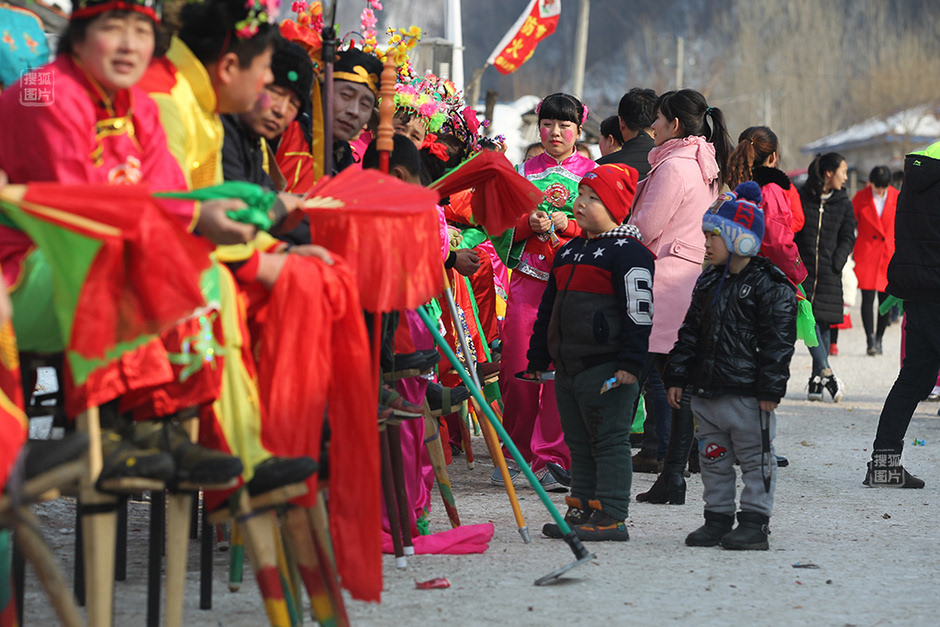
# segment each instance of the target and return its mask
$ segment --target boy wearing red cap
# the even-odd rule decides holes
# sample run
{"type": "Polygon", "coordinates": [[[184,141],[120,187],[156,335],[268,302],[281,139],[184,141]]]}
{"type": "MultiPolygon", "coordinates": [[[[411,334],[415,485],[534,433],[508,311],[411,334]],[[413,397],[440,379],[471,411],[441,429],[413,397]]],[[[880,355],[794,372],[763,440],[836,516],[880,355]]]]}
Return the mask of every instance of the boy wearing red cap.
{"type": "Polygon", "coordinates": [[[695,418],[705,502],[705,524],[685,538],[688,546],[717,546],[738,550],[768,550],[769,519],[773,504],[776,464],[772,444],[775,428],[774,410],[785,393],[796,336],[796,290],[781,270],[764,257],[757,257],[764,233],[761,190],[754,181],[740,183],[734,192],[722,194],[702,218],[706,241],[706,257],[712,265],[700,275],[663,378],[670,406],[678,408],[684,394],[691,394],[691,409],[695,418]],[[736,482],[735,461],[740,463],[743,484],[737,528],[732,531],[736,507],[736,482]]]}
{"type": "MultiPolygon", "coordinates": [[[[638,393],[637,376],[646,358],[653,313],[652,293],[654,256],[642,243],[637,228],[621,224],[629,214],[638,178],[635,168],[619,164],[607,164],[590,171],[581,179],[572,211],[583,234],[564,245],[556,255],[538,312],[528,353],[527,378],[538,380],[554,361],[556,399],[566,444],[571,452],[571,495],[566,498],[568,509],[565,518],[582,541],[628,541],[626,522],[632,478],[630,447],[631,409],[638,393]]],[[[562,538],[558,525],[546,523],[542,533],[550,537],[562,538]]]]}

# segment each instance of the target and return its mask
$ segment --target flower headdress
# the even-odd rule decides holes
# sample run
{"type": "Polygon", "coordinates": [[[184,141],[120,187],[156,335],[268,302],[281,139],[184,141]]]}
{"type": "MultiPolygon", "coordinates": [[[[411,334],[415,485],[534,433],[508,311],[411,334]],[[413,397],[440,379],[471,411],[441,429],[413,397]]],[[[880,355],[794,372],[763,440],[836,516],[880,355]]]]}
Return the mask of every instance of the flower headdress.
{"type": "Polygon", "coordinates": [[[305,48],[314,65],[315,75],[320,76],[322,68],[321,58],[322,52],[322,38],[323,20],[322,7],[319,1],[309,4],[304,0],[295,0],[291,5],[291,10],[297,15],[295,20],[283,20],[280,24],[280,32],[284,38],[299,44],[305,48]]]}
{"type": "Polygon", "coordinates": [[[428,132],[435,133],[440,130],[447,117],[447,106],[442,97],[437,91],[433,82],[425,78],[419,78],[407,83],[396,83],[395,106],[397,111],[407,111],[415,114],[426,123],[428,132]]]}
{"type": "Polygon", "coordinates": [[[235,24],[235,28],[236,36],[241,39],[248,39],[254,36],[258,32],[260,24],[272,24],[276,23],[276,17],[278,13],[279,5],[279,0],[246,0],[245,7],[247,11],[246,17],[235,24]]]}

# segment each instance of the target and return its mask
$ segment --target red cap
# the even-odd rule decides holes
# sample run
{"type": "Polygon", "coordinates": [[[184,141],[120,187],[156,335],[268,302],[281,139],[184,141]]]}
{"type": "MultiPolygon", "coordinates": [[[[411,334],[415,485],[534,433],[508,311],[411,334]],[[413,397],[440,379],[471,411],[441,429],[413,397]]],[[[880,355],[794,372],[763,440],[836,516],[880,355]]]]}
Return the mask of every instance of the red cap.
{"type": "Polygon", "coordinates": [[[590,187],[595,191],[616,222],[621,225],[629,214],[636,191],[638,180],[638,173],[635,168],[622,164],[604,164],[585,174],[579,183],[590,187]]]}

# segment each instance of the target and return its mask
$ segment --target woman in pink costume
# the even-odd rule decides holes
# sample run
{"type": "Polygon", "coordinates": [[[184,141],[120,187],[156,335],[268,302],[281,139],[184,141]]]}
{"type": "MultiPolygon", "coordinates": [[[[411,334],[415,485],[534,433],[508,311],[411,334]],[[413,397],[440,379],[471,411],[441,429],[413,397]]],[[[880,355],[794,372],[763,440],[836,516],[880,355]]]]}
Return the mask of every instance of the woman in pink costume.
{"type": "MultiPolygon", "coordinates": [[[[516,226],[508,265],[512,269],[503,334],[502,364],[499,384],[504,406],[504,425],[514,443],[546,488],[558,488],[559,484],[546,469],[546,462],[552,462],[568,470],[571,457],[564,443],[552,382],[540,386],[516,380],[514,374],[526,369],[528,363],[526,355],[533,326],[555,253],[561,245],[581,233],[571,214],[580,178],[597,165],[592,160],[579,155],[575,149],[588,109],[576,97],[557,92],[542,100],[537,108],[540,139],[545,152],[517,167],[517,171],[543,191],[544,199],[536,211],[521,220],[516,226]]],[[[494,484],[502,486],[502,478],[497,468],[491,479],[494,484]]],[[[516,477],[521,471],[510,461],[510,476],[516,477]]]]}
{"type": "MultiPolygon", "coordinates": [[[[704,260],[704,238],[701,227],[701,215],[715,200],[724,181],[723,174],[732,146],[720,109],[708,106],[701,93],[687,89],[663,93],[657,101],[657,117],[653,124],[654,148],[649,152],[650,173],[638,186],[629,222],[640,230],[644,243],[656,256],[653,292],[655,311],[649,345],[650,359],[661,375],[669,352],[675,343],[704,260]]],[[[686,402],[681,409],[672,411],[669,443],[662,472],[649,492],[637,496],[637,501],[684,504],[686,486],[683,474],[694,436],[691,409],[686,402]]]]}

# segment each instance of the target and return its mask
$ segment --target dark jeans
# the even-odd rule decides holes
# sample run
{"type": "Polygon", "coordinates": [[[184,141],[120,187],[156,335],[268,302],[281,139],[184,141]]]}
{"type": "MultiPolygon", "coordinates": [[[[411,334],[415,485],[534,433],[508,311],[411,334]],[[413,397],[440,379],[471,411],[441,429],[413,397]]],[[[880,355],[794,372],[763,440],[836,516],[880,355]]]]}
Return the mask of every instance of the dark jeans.
{"type": "Polygon", "coordinates": [[[586,501],[599,500],[603,510],[616,519],[627,519],[632,477],[630,434],[633,418],[628,413],[638,394],[638,384],[618,386],[600,395],[601,385],[615,373],[616,365],[612,362],[590,368],[572,377],[556,370],[555,395],[565,442],[571,454],[571,497],[586,501]]]}
{"type": "MultiPolygon", "coordinates": [[[[873,334],[874,321],[874,317],[873,313],[874,305],[875,290],[862,290],[861,314],[863,325],[867,338],[872,338],[873,334]]],[[[890,316],[890,312],[883,315],[879,314],[877,317],[877,330],[874,336],[878,341],[882,338],[887,327],[890,316]]],[[[886,292],[877,292],[879,307],[887,297],[886,292]]]]}
{"type": "Polygon", "coordinates": [[[812,358],[812,376],[819,375],[821,371],[830,368],[828,358],[830,343],[830,327],[826,324],[816,323],[816,331],[818,342],[817,346],[808,348],[812,358]]]}
{"type": "Polygon", "coordinates": [[[940,327],[937,323],[940,318],[940,302],[929,302],[905,301],[904,308],[906,319],[905,355],[900,372],[886,399],[879,421],[873,448],[877,450],[887,449],[900,453],[903,448],[903,441],[913,414],[919,402],[927,398],[936,383],[940,369],[940,327]]]}
{"type": "MultiPolygon", "coordinates": [[[[670,429],[670,416],[671,412],[661,378],[667,359],[667,355],[655,353],[648,353],[646,361],[638,377],[638,385],[641,391],[645,393],[645,415],[642,445],[639,454],[661,460],[665,457],[668,444],[670,429]]],[[[635,417],[640,398],[639,395],[632,410],[635,417]]]]}

